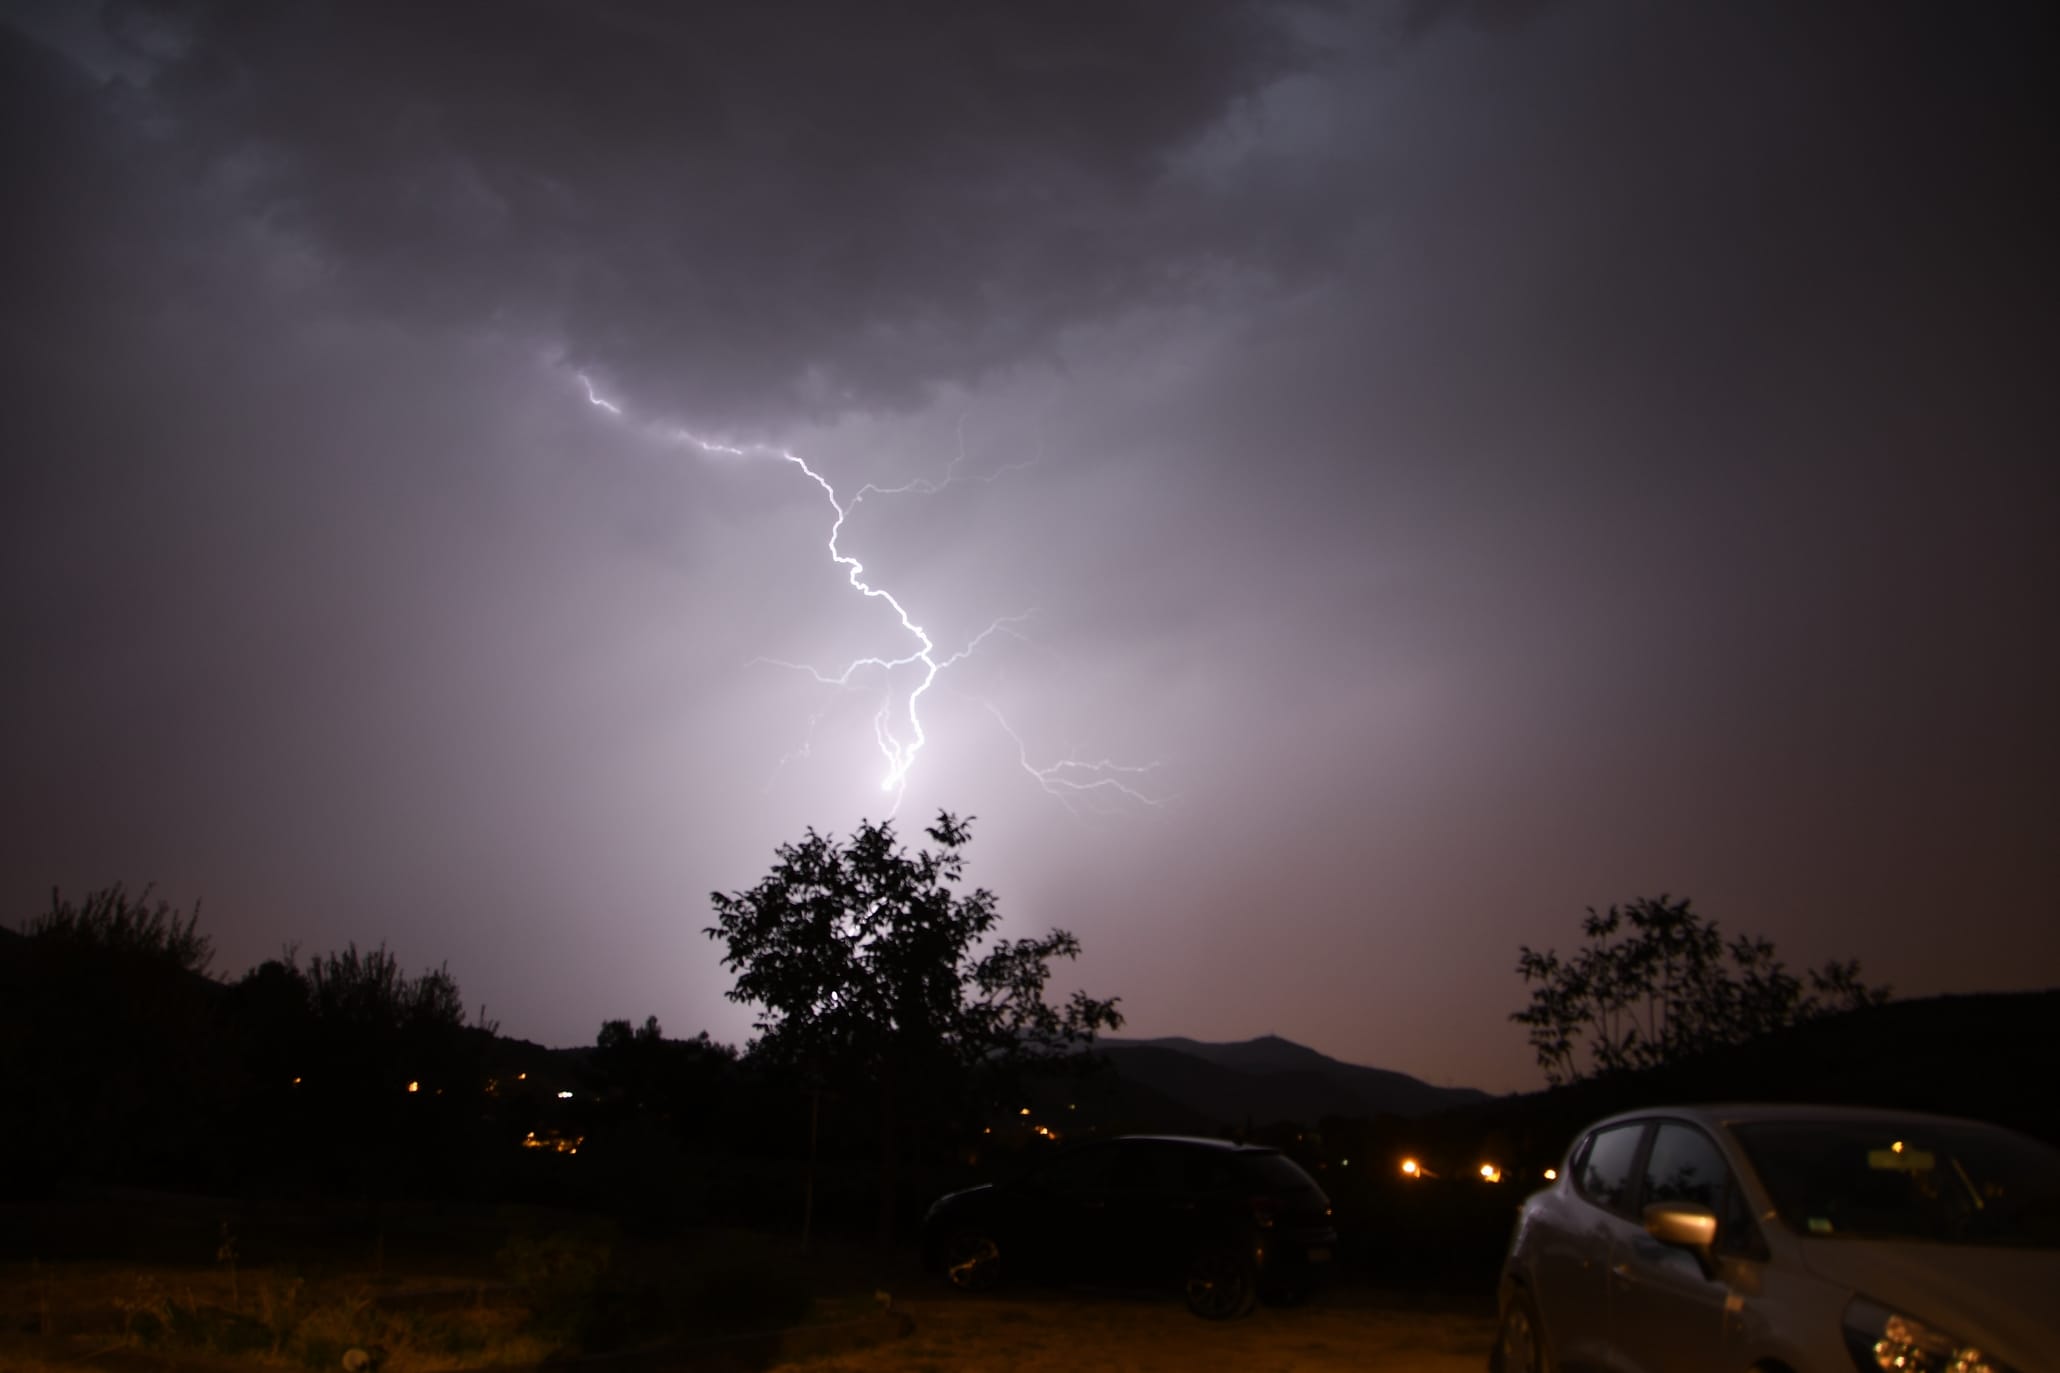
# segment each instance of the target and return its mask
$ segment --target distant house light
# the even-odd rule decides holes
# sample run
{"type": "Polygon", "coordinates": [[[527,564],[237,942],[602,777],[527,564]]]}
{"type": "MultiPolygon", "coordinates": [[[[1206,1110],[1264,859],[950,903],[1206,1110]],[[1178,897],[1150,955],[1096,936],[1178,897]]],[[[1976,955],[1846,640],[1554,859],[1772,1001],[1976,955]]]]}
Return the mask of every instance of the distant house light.
{"type": "Polygon", "coordinates": [[[1484,1181],[1492,1183],[1499,1183],[1502,1177],[1500,1168],[1492,1163],[1483,1163],[1479,1169],[1479,1175],[1484,1181]]]}
{"type": "Polygon", "coordinates": [[[1556,1181],[1558,1176],[1556,1168],[1548,1168],[1544,1170],[1543,1176],[1546,1181],[1556,1181]]]}
{"type": "Polygon", "coordinates": [[[572,1098],[574,1094],[569,1090],[560,1090],[557,1094],[558,1099],[563,1100],[568,1100],[572,1098]]]}
{"type": "Polygon", "coordinates": [[[1406,1176],[1413,1178],[1421,1177],[1422,1167],[1415,1158],[1405,1158],[1400,1165],[1400,1171],[1406,1176]]]}
{"type": "Polygon", "coordinates": [[[412,1080],[407,1085],[406,1090],[410,1093],[417,1093],[421,1087],[419,1081],[412,1080]]]}

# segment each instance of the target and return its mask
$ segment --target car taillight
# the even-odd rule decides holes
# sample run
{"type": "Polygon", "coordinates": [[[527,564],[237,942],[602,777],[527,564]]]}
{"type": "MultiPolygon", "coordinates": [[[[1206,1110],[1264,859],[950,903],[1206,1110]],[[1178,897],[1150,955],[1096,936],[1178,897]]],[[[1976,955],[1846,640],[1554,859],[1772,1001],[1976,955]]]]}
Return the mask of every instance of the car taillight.
{"type": "Polygon", "coordinates": [[[1256,1196],[1251,1198],[1249,1203],[1254,1222],[1260,1228],[1272,1228],[1277,1220],[1279,1208],[1277,1199],[1270,1196],[1256,1196]]]}

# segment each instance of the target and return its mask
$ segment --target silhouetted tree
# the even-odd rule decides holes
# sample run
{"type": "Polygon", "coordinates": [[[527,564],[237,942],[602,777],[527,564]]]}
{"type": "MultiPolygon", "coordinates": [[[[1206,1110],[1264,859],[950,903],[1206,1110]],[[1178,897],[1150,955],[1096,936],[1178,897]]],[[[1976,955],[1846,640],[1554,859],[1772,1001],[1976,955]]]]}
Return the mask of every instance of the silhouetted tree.
{"type": "Polygon", "coordinates": [[[467,1028],[462,992],[444,964],[410,977],[385,944],[363,951],[354,945],[302,961],[293,948],[253,969],[230,989],[228,1001],[243,1047],[258,1119],[252,1130],[277,1136],[270,1166],[286,1164],[350,1184],[366,1196],[408,1182],[424,1185],[440,1170],[447,1182],[459,1172],[463,1112],[483,1084],[485,1046],[493,1027],[482,1019],[479,1034],[467,1028]]]}
{"type": "Polygon", "coordinates": [[[189,973],[204,974],[212,958],[212,941],[196,932],[200,906],[183,916],[161,897],[152,905],[150,884],[132,901],[121,882],[90,893],[77,905],[63,898],[58,889],[52,888],[50,909],[30,922],[24,933],[48,949],[69,947],[164,964],[189,973]]]}
{"type": "Polygon", "coordinates": [[[1588,945],[1569,958],[1522,945],[1516,971],[1533,987],[1530,1005],[1509,1017],[1524,1026],[1549,1083],[1558,1085],[1594,1074],[1653,1067],[1830,1013],[1886,1001],[1889,989],[1861,982],[1858,961],[1833,961],[1805,972],[1806,981],[1789,974],[1767,938],[1740,936],[1726,942],[1715,924],[1694,913],[1688,900],[1672,902],[1664,895],[1599,912],[1590,907],[1582,925],[1588,945]]]}
{"type": "Polygon", "coordinates": [[[232,1054],[226,1053],[217,1008],[220,986],[203,975],[211,954],[209,940],[197,931],[198,910],[183,914],[145,888],[137,897],[117,883],[74,902],[53,889],[48,910],[30,920],[5,949],[10,966],[0,978],[0,1061],[8,1065],[11,1093],[28,1125],[0,1142],[0,1158],[13,1183],[39,1188],[69,1176],[175,1186],[212,1181],[222,1166],[223,1119],[236,1088],[232,1054]]]}
{"type": "Polygon", "coordinates": [[[809,830],[800,843],[781,845],[772,872],[750,891],[711,894],[718,922],[704,933],[726,944],[724,966],[738,973],[728,998],[760,1007],[754,1056],[799,1071],[817,1100],[828,1079],[871,1094],[877,1106],[882,1242],[891,1238],[898,1136],[905,1123],[947,1115],[980,1080],[1029,1068],[1050,1067],[1089,1048],[1097,1031],[1121,1025],[1114,1003],[1076,991],[1062,1007],[1044,997],[1052,958],[1077,958],[1081,946],[1068,931],[983,945],[998,921],[995,896],[983,888],[959,894],[970,821],[945,812],[925,831],[938,848],[911,854],[897,843],[892,822],[863,822],[845,843],[809,830]]]}
{"type": "Polygon", "coordinates": [[[655,1016],[648,1016],[641,1026],[633,1029],[628,1019],[604,1021],[586,1068],[593,1090],[630,1107],[663,1118],[684,1129],[704,1116],[711,1096],[734,1074],[738,1056],[735,1048],[713,1041],[704,1030],[692,1039],[668,1040],[655,1016]]]}

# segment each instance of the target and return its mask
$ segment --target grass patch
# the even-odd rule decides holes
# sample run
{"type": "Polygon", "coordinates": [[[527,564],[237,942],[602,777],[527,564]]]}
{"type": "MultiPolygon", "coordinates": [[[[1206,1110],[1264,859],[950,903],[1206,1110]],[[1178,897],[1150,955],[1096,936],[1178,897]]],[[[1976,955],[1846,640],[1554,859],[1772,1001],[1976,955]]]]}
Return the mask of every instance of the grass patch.
{"type": "Polygon", "coordinates": [[[803,1256],[793,1238],[738,1231],[698,1231],[663,1239],[627,1233],[609,1221],[560,1213],[505,1212],[500,1225],[467,1252],[404,1258],[394,1245],[373,1261],[357,1256],[262,1264],[223,1261],[219,1237],[189,1264],[80,1263],[0,1265],[0,1367],[92,1366],[77,1353],[118,1349],[227,1367],[336,1369],[351,1349],[366,1350],[382,1373],[427,1373],[671,1345],[847,1319],[870,1309],[879,1267],[856,1253],[803,1256]]]}

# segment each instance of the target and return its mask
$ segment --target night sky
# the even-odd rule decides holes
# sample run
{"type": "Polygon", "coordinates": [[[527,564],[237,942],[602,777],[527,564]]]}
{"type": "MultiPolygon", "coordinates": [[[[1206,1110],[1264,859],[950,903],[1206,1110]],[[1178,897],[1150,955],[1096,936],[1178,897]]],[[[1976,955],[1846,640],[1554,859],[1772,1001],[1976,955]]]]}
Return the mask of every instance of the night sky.
{"type": "Polygon", "coordinates": [[[201,910],[225,975],[279,952],[389,942],[412,969],[443,962],[510,1035],[574,1045],[620,1015],[741,1042],[751,1015],[726,1001],[707,893],[755,883],[780,842],[892,814],[911,840],[940,807],[977,816],[970,859],[1013,934],[1069,926],[1086,952],[1059,980],[1122,999],[1129,1034],[1282,1035],[1346,1059],[1500,1091],[1540,1082],[1518,1026],[1517,946],[1575,943],[1583,908],[1668,892],[1801,964],[1848,956],[1905,996],[2060,984],[2060,198],[2037,7],[1759,4],[675,3],[62,3],[0,4],[0,920],[120,879],[201,910]]]}

